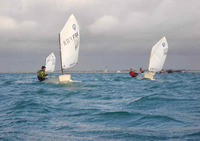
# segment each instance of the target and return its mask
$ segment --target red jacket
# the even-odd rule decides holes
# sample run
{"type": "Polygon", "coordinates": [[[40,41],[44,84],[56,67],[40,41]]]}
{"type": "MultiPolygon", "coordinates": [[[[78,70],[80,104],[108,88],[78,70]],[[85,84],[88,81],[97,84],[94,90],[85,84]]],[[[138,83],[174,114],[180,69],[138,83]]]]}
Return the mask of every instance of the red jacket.
{"type": "Polygon", "coordinates": [[[133,78],[134,75],[134,71],[130,71],[129,73],[133,78]]]}

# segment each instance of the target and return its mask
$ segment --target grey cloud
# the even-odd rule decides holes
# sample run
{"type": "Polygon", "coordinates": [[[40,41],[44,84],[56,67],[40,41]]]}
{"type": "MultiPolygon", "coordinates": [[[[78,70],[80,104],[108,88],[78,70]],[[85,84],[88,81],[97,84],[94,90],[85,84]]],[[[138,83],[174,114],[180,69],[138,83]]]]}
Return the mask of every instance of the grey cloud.
{"type": "MultiPolygon", "coordinates": [[[[0,43],[0,61],[1,67],[0,71],[24,71],[20,66],[27,66],[25,71],[33,71],[42,65],[46,56],[53,51],[59,58],[58,47],[58,34],[67,20],[71,13],[74,13],[80,25],[81,31],[81,37],[80,60],[78,65],[72,69],[78,70],[91,69],[102,69],[106,66],[111,69],[126,69],[133,66],[136,69],[140,67],[147,67],[148,60],[151,47],[164,36],[166,36],[169,44],[169,53],[166,62],[165,68],[175,68],[200,69],[200,63],[195,60],[200,60],[199,54],[200,52],[200,34],[199,30],[200,26],[200,1],[196,0],[154,0],[150,1],[142,0],[105,0],[101,1],[93,0],[65,0],[67,1],[60,0],[56,1],[46,0],[38,1],[26,0],[12,1],[1,0],[0,3],[0,43]]],[[[59,63],[57,60],[57,69],[59,69],[59,63]]]]}

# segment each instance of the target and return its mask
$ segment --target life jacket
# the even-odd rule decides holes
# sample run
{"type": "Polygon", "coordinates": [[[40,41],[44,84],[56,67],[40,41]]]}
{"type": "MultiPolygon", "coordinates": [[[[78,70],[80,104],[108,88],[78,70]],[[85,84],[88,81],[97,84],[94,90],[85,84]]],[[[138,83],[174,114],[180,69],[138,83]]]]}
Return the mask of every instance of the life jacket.
{"type": "Polygon", "coordinates": [[[45,71],[41,70],[40,70],[38,71],[37,72],[37,77],[42,77],[46,76],[45,71]]]}
{"type": "Polygon", "coordinates": [[[130,71],[129,73],[133,78],[134,75],[134,71],[130,71]]]}

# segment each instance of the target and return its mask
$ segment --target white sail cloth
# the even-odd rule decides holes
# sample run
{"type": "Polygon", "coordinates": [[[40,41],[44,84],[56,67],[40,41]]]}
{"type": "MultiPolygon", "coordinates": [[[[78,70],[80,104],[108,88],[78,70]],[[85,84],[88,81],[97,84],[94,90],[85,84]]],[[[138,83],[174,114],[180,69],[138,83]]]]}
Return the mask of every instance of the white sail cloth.
{"type": "Polygon", "coordinates": [[[61,61],[62,67],[63,69],[67,69],[72,67],[78,63],[78,59],[80,43],[80,37],[79,26],[76,19],[73,14],[69,17],[69,18],[65,25],[64,26],[60,33],[60,39],[61,57],[61,61]]]}
{"type": "Polygon", "coordinates": [[[149,64],[148,71],[155,73],[161,71],[162,69],[167,56],[168,49],[168,45],[167,41],[165,37],[164,37],[152,47],[150,55],[149,64]]]}
{"type": "Polygon", "coordinates": [[[54,72],[55,68],[56,58],[53,52],[46,58],[46,63],[45,64],[46,68],[46,72],[54,72]]]}

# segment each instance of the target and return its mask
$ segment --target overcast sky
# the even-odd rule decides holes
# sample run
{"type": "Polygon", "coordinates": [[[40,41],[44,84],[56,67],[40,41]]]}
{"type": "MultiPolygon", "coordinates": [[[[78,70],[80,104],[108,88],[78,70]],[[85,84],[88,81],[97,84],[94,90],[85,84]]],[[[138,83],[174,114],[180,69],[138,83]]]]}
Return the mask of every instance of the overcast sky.
{"type": "Polygon", "coordinates": [[[145,70],[148,66],[148,63],[151,47],[165,35],[169,45],[169,52],[164,67],[166,69],[200,69],[200,0],[0,0],[0,72],[22,72],[29,71],[34,72],[43,65],[46,57],[53,51],[57,58],[57,64],[56,69],[60,68],[58,44],[58,34],[71,14],[73,13],[78,21],[81,29],[81,38],[79,64],[72,68],[72,70],[83,70],[104,69],[106,65],[109,69],[116,70],[133,68],[138,69],[142,66],[145,70]]]}

